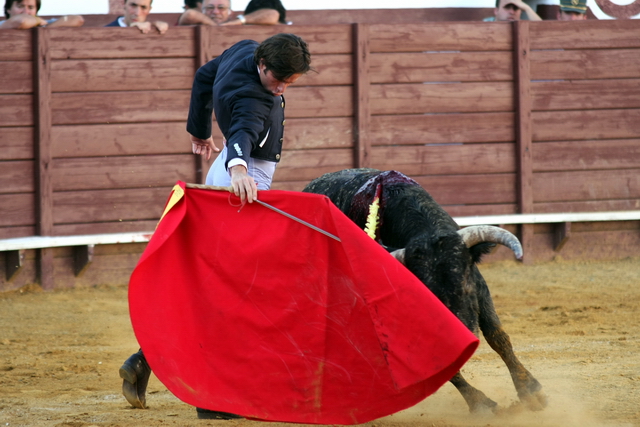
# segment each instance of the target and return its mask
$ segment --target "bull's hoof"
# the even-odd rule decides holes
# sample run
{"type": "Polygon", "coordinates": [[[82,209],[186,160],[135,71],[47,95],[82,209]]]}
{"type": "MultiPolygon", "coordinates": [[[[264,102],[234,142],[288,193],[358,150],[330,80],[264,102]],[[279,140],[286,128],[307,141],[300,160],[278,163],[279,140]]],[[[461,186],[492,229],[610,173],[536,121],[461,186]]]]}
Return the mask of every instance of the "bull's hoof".
{"type": "Polygon", "coordinates": [[[520,397],[521,402],[526,406],[526,408],[532,411],[540,411],[544,409],[548,404],[547,397],[542,391],[537,391],[537,392],[520,397]]]}
{"type": "Polygon", "coordinates": [[[474,396],[473,395],[474,399],[467,399],[468,404],[470,413],[476,414],[485,414],[496,413],[499,407],[497,403],[489,398],[481,392],[480,392],[478,396],[474,396]]]}

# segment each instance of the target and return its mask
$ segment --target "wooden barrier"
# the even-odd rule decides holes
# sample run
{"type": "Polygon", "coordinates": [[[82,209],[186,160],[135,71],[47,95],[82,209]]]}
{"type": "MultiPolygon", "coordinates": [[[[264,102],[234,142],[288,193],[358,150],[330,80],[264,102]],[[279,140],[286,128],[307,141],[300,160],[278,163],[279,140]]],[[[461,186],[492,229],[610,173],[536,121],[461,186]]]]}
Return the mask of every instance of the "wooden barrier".
{"type": "MultiPolygon", "coordinates": [[[[623,211],[640,210],[640,22],[620,21],[486,23],[482,22],[438,22],[398,25],[377,23],[259,27],[175,27],[164,35],[139,33],[136,29],[92,28],[35,29],[31,31],[1,31],[0,82],[0,240],[32,236],[64,236],[146,232],[155,226],[171,187],[178,181],[201,182],[208,165],[191,154],[185,124],[192,79],[196,68],[242,38],[261,40],[280,31],[296,32],[309,42],[317,72],[304,77],[287,91],[287,123],[282,161],[275,175],[274,189],[297,190],[322,173],[358,166],[397,170],[414,177],[454,216],[623,211]]],[[[73,252],[68,248],[27,249],[22,273],[0,284],[1,291],[39,280],[45,288],[60,287],[67,280],[80,285],[127,278],[144,243],[96,247],[92,267],[79,278],[73,275],[73,252]],[[95,262],[102,256],[109,267],[95,262]]],[[[640,243],[638,220],[580,223],[571,229],[571,239],[560,252],[565,257],[618,257],[636,253],[640,243]]],[[[553,241],[557,226],[522,222],[508,227],[519,234],[530,261],[550,259],[557,254],[553,241]]],[[[216,140],[222,137],[214,125],[216,140]]]]}

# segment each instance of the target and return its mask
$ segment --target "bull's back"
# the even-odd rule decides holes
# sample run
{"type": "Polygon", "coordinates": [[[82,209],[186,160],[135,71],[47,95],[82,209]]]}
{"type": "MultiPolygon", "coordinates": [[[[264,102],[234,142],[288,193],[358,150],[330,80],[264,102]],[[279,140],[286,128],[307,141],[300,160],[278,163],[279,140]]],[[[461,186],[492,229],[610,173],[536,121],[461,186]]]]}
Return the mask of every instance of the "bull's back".
{"type": "Polygon", "coordinates": [[[326,195],[343,213],[348,214],[354,196],[368,180],[380,174],[381,170],[363,168],[357,169],[347,169],[335,172],[325,174],[311,181],[302,191],[306,192],[326,195]]]}

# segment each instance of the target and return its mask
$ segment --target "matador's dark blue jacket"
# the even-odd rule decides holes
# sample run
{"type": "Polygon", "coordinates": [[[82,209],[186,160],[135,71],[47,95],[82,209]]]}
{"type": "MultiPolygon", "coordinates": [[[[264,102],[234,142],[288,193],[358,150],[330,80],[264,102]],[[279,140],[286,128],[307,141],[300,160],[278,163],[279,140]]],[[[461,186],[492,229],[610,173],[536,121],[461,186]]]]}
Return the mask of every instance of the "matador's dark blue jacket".
{"type": "Polygon", "coordinates": [[[281,153],[284,128],[284,98],[273,94],[262,86],[258,72],[258,67],[252,56],[259,43],[251,40],[244,40],[232,46],[221,55],[198,69],[193,84],[187,126],[187,131],[196,138],[205,139],[211,136],[212,118],[212,111],[214,111],[218,125],[227,141],[228,154],[225,165],[234,158],[241,158],[248,163],[249,156],[258,159],[279,162],[281,153]]]}

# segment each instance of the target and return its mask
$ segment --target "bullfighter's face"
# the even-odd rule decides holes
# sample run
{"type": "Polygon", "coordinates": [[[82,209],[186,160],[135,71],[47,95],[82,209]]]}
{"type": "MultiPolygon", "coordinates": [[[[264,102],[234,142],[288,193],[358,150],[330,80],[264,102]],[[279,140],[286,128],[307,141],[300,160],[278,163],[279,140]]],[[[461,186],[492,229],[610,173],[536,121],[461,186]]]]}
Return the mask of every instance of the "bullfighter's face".
{"type": "Polygon", "coordinates": [[[259,67],[260,79],[263,86],[267,91],[271,92],[274,96],[278,96],[283,94],[287,87],[299,79],[302,75],[301,73],[295,74],[286,79],[282,80],[277,79],[270,70],[267,70],[266,66],[262,61],[259,67]]]}

